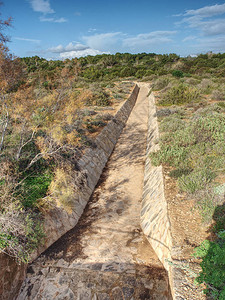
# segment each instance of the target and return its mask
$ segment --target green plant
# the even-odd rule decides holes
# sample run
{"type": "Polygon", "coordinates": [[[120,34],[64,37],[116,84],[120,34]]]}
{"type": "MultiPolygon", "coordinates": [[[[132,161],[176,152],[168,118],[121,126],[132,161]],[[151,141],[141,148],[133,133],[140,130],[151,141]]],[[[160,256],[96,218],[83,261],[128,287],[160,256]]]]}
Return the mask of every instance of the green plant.
{"type": "Polygon", "coordinates": [[[204,221],[209,221],[214,211],[215,207],[219,202],[212,188],[216,176],[222,173],[224,169],[225,149],[224,141],[225,131],[225,117],[221,108],[215,105],[211,105],[194,113],[193,117],[188,120],[182,119],[182,116],[176,113],[165,117],[160,124],[160,128],[163,133],[160,139],[160,150],[150,155],[153,165],[166,164],[175,168],[169,175],[177,178],[180,190],[186,192],[196,199],[196,204],[200,211],[204,221]]]}
{"type": "Polygon", "coordinates": [[[169,79],[168,77],[161,77],[157,79],[156,79],[153,84],[152,86],[152,90],[155,91],[160,90],[164,88],[168,85],[170,80],[169,79]]]}
{"type": "Polygon", "coordinates": [[[109,106],[111,103],[110,99],[110,95],[106,92],[104,91],[103,91],[96,93],[94,96],[93,101],[92,99],[92,104],[98,106],[109,106]]]}
{"type": "Polygon", "coordinates": [[[173,132],[177,130],[180,130],[185,128],[185,121],[183,121],[179,115],[175,113],[176,114],[171,115],[168,117],[166,117],[161,121],[160,126],[160,130],[164,132],[173,132]]]}
{"type": "Polygon", "coordinates": [[[204,293],[216,300],[225,300],[225,232],[224,230],[217,233],[219,240],[214,242],[206,240],[198,247],[195,250],[194,257],[202,258],[202,262],[200,264],[202,270],[196,279],[196,283],[204,283],[206,286],[204,293]]]}
{"type": "Polygon", "coordinates": [[[174,86],[165,93],[162,98],[158,103],[160,105],[166,106],[173,105],[180,105],[192,102],[198,101],[200,98],[200,94],[196,88],[192,88],[185,85],[181,83],[177,86],[174,86]]]}
{"type": "Polygon", "coordinates": [[[182,176],[184,175],[188,175],[190,172],[190,170],[188,169],[177,168],[177,169],[170,171],[169,176],[170,176],[177,179],[182,176]]]}
{"type": "Polygon", "coordinates": [[[220,102],[216,104],[218,105],[218,106],[224,109],[225,109],[225,103],[224,102],[220,102]]]}
{"type": "Polygon", "coordinates": [[[210,169],[206,168],[202,168],[204,169],[197,169],[193,171],[189,174],[183,174],[178,180],[180,190],[187,192],[192,194],[197,191],[206,188],[206,187],[215,177],[215,173],[213,173],[210,169]]]}
{"type": "Polygon", "coordinates": [[[45,235],[43,230],[42,221],[39,214],[31,211],[27,211],[18,203],[14,203],[1,211],[0,220],[0,251],[6,253],[11,256],[15,258],[19,263],[22,262],[26,263],[29,262],[30,254],[39,246],[43,243],[45,235]]]}
{"type": "Polygon", "coordinates": [[[20,197],[22,197],[22,202],[24,206],[29,208],[37,206],[36,205],[38,200],[39,200],[45,196],[47,192],[49,186],[52,180],[53,176],[51,172],[47,170],[42,173],[28,176],[23,182],[19,188],[17,194],[19,193],[20,197]]]}
{"type": "Polygon", "coordinates": [[[179,78],[184,77],[184,73],[182,71],[178,70],[174,70],[173,69],[172,74],[174,77],[178,77],[179,78]]]}
{"type": "Polygon", "coordinates": [[[201,83],[197,85],[198,89],[202,92],[200,93],[209,94],[210,94],[212,89],[214,85],[211,79],[203,78],[205,79],[202,79],[201,83]]]}

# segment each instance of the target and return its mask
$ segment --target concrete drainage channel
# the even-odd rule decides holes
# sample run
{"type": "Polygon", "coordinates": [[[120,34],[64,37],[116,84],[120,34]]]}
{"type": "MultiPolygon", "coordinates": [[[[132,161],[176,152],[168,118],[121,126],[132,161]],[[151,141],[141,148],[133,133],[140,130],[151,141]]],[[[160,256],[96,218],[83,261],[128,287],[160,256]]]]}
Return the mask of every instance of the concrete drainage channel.
{"type": "MultiPolygon", "coordinates": [[[[51,239],[46,243],[45,248],[53,244],[28,267],[27,276],[17,299],[88,299],[92,300],[149,299],[171,299],[166,261],[169,256],[170,236],[166,205],[164,200],[160,201],[160,206],[155,211],[155,215],[151,214],[150,206],[157,207],[148,196],[156,189],[160,171],[152,171],[147,160],[144,167],[146,155],[146,139],[148,131],[148,145],[151,140],[152,132],[148,130],[148,119],[152,117],[152,99],[147,96],[149,89],[148,85],[143,83],[138,94],[139,88],[135,87],[130,97],[124,104],[110,123],[103,130],[96,140],[97,147],[95,151],[88,150],[80,162],[80,166],[88,171],[87,184],[76,201],[77,206],[69,217],[63,213],[50,216],[54,222],[48,222],[53,225],[49,226],[48,235],[51,239]],[[157,177],[154,187],[150,186],[149,177],[157,177]],[[152,244],[152,240],[162,239],[165,246],[161,247],[160,243],[152,244]],[[155,224],[159,224],[162,228],[155,233],[155,224]],[[59,225],[54,228],[55,221],[60,221],[59,225]],[[115,149],[110,157],[110,155],[116,143],[115,149]],[[121,135],[120,134],[125,124],[126,125],[121,135]],[[145,190],[142,197],[143,185],[145,190]],[[106,168],[101,172],[107,162],[106,168]],[[148,225],[151,219],[152,224],[148,225]]],[[[1,299],[14,299],[10,297],[1,299]]],[[[163,188],[161,181],[159,185],[163,188]]]]}

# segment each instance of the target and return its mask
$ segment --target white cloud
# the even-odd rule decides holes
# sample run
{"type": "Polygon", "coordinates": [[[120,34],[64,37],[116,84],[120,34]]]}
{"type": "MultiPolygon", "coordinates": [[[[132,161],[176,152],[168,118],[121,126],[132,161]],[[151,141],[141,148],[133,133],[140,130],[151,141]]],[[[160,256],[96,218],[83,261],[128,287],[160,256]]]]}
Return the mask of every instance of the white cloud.
{"type": "Polygon", "coordinates": [[[206,51],[204,52],[210,51],[217,52],[221,52],[221,53],[225,51],[225,35],[221,36],[219,36],[211,38],[212,37],[206,38],[199,38],[197,42],[198,43],[193,46],[198,49],[199,49],[199,53],[200,52],[206,51]]]}
{"type": "Polygon", "coordinates": [[[31,5],[33,10],[37,12],[40,12],[46,14],[50,14],[54,13],[54,11],[51,7],[50,5],[50,1],[48,0],[29,0],[29,1],[31,5]]]}
{"type": "Polygon", "coordinates": [[[75,46],[72,42],[70,43],[65,47],[64,47],[61,45],[59,45],[55,47],[49,48],[48,51],[54,53],[64,53],[74,51],[81,51],[85,50],[90,49],[89,47],[80,43],[75,44],[75,46]]]}
{"type": "Polygon", "coordinates": [[[66,21],[68,20],[62,17],[61,18],[49,17],[45,16],[48,14],[53,14],[56,12],[51,8],[50,3],[50,1],[48,0],[27,0],[30,2],[32,9],[36,12],[42,13],[43,15],[39,17],[39,20],[42,22],[62,23],[68,22],[66,21]]]}
{"type": "Polygon", "coordinates": [[[62,45],[58,45],[58,46],[50,48],[46,51],[54,53],[59,53],[64,52],[64,47],[62,45]]]}
{"type": "Polygon", "coordinates": [[[175,31],[156,31],[128,37],[127,34],[120,32],[113,32],[83,36],[82,39],[86,45],[92,49],[96,49],[100,51],[108,52],[109,51],[111,52],[118,51],[118,49],[122,49],[119,51],[131,51],[133,52],[148,51],[148,49],[158,45],[162,45],[166,43],[170,43],[174,40],[172,38],[177,32],[175,31]]]}
{"type": "Polygon", "coordinates": [[[34,39],[24,38],[18,37],[14,37],[14,39],[22,41],[30,42],[35,43],[39,43],[42,41],[40,40],[34,39]]]}
{"type": "Polygon", "coordinates": [[[102,54],[107,53],[109,52],[104,52],[97,50],[89,48],[88,48],[84,50],[82,50],[72,51],[60,53],[60,57],[61,59],[65,59],[69,58],[69,59],[77,57],[77,58],[82,57],[89,55],[90,55],[94,56],[100,54],[98,55],[102,54]]]}
{"type": "Polygon", "coordinates": [[[224,4],[218,5],[218,4],[211,6],[206,6],[199,9],[193,10],[187,10],[185,14],[186,15],[191,15],[203,17],[210,17],[223,14],[225,13],[225,2],[224,4]]]}
{"type": "Polygon", "coordinates": [[[188,36],[186,37],[181,41],[185,42],[189,41],[194,40],[198,37],[195,36],[188,36]]]}
{"type": "Polygon", "coordinates": [[[74,51],[85,50],[89,48],[87,46],[80,43],[76,43],[75,46],[72,42],[68,44],[65,48],[65,52],[72,51],[74,51]]]}
{"type": "Polygon", "coordinates": [[[68,21],[66,19],[62,17],[58,19],[52,18],[52,17],[50,18],[42,16],[39,18],[41,22],[45,22],[60,23],[64,23],[68,21]]]}
{"type": "Polygon", "coordinates": [[[54,22],[57,23],[63,23],[67,22],[67,19],[66,19],[62,17],[58,19],[55,19],[54,22]]]}
{"type": "Polygon", "coordinates": [[[88,33],[91,33],[97,31],[97,29],[93,28],[89,28],[88,33]]]}
{"type": "Polygon", "coordinates": [[[218,5],[218,4],[211,6],[207,6],[194,10],[190,10],[186,11],[183,15],[184,18],[179,22],[175,23],[178,25],[184,24],[186,23],[187,24],[189,28],[193,28],[199,30],[202,35],[205,36],[224,34],[225,32],[225,18],[220,17],[219,19],[218,16],[221,15],[225,14],[225,2],[224,4],[218,5]]]}
{"type": "Polygon", "coordinates": [[[109,33],[97,34],[89,36],[83,36],[82,39],[90,48],[95,49],[102,51],[110,51],[111,48],[115,46],[121,41],[123,34],[120,32],[116,32],[114,33],[109,33]]]}
{"type": "Polygon", "coordinates": [[[126,47],[141,47],[146,46],[150,47],[154,45],[159,44],[165,43],[172,42],[171,36],[175,35],[178,32],[174,31],[156,31],[152,32],[143,34],[138,34],[137,36],[126,38],[123,41],[123,46],[126,47]]]}
{"type": "Polygon", "coordinates": [[[72,42],[67,45],[68,46],[59,45],[55,47],[50,48],[46,51],[49,53],[59,54],[59,59],[64,59],[68,58],[70,59],[76,57],[80,57],[89,55],[93,55],[93,56],[98,54],[109,53],[109,52],[102,51],[95,49],[89,47],[89,46],[79,43],[73,44],[72,42]]]}
{"type": "Polygon", "coordinates": [[[207,36],[214,35],[224,34],[225,32],[225,19],[215,19],[217,20],[204,21],[198,24],[203,32],[203,34],[207,36]]]}

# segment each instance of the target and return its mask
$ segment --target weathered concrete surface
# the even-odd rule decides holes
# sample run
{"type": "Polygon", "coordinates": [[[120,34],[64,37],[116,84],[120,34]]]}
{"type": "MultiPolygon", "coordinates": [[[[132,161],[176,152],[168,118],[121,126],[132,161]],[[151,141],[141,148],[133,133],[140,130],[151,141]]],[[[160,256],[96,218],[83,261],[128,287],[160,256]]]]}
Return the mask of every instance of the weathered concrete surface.
{"type": "Polygon", "coordinates": [[[147,96],[149,89],[146,84],[142,84],[137,102],[119,139],[112,155],[94,193],[77,226],[55,243],[40,257],[30,266],[26,280],[19,295],[18,300],[59,299],[99,299],[112,299],[116,300],[129,299],[170,299],[168,284],[167,273],[142,233],[140,226],[140,216],[146,143],[148,112],[148,101],[147,96]]]}
{"type": "MultiPolygon", "coordinates": [[[[103,169],[111,154],[118,139],[135,104],[139,90],[139,88],[136,84],[128,99],[124,103],[113,118],[102,130],[95,140],[95,147],[87,149],[82,157],[78,162],[81,171],[77,173],[76,177],[82,177],[82,173],[85,175],[85,179],[82,185],[77,185],[77,191],[74,197],[71,209],[73,211],[68,213],[64,208],[56,207],[49,211],[48,215],[45,215],[44,223],[46,238],[44,245],[38,248],[36,253],[34,253],[33,258],[35,258],[57,240],[65,233],[76,225],[83,212],[86,205],[102,173],[103,169]]],[[[80,181],[76,178],[74,178],[75,181],[80,181]]]]}
{"type": "Polygon", "coordinates": [[[1,253],[0,254],[0,299],[3,300],[13,300],[15,295],[17,295],[19,291],[25,277],[26,271],[26,265],[24,264],[18,265],[18,264],[15,259],[5,254],[1,253]]]}
{"type": "Polygon", "coordinates": [[[169,270],[168,260],[171,261],[171,257],[172,241],[170,225],[168,214],[167,202],[165,198],[162,166],[152,166],[149,154],[158,150],[159,150],[159,135],[154,96],[152,92],[149,98],[149,119],[147,143],[147,155],[145,165],[145,171],[143,193],[142,199],[141,222],[141,226],[143,231],[166,270],[169,270]]]}

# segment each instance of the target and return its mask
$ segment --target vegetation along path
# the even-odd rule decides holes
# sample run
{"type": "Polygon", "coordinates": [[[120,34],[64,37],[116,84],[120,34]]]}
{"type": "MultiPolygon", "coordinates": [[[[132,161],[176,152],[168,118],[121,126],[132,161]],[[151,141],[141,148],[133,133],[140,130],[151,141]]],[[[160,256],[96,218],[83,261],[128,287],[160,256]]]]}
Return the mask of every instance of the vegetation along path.
{"type": "Polygon", "coordinates": [[[140,230],[140,214],[146,144],[148,109],[148,93],[149,89],[147,84],[142,83],[136,104],[121,135],[106,167],[84,213],[76,227],[66,234],[54,244],[33,263],[29,267],[27,277],[17,300],[28,299],[80,299],[107,300],[113,299],[117,300],[124,299],[170,299],[168,289],[168,281],[166,272],[140,230]]]}

